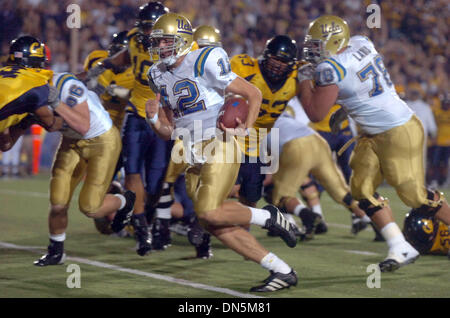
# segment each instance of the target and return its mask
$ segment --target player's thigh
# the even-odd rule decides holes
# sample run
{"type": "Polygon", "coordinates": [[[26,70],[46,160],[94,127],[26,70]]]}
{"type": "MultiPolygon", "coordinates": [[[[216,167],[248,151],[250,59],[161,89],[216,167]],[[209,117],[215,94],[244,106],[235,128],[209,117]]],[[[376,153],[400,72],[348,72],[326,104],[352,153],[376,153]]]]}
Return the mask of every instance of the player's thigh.
{"type": "Polygon", "coordinates": [[[327,142],[321,138],[317,138],[317,149],[315,152],[315,158],[317,158],[318,163],[311,171],[312,174],[325,189],[335,201],[342,202],[342,200],[345,196],[350,190],[341,171],[337,166],[332,156],[331,151],[329,147],[327,142]]]}
{"type": "Polygon", "coordinates": [[[116,127],[114,125],[109,131],[98,137],[90,144],[87,147],[86,151],[88,164],[86,178],[80,193],[80,200],[79,198],[80,209],[84,212],[94,213],[101,205],[108,188],[112,180],[116,165],[121,149],[121,144],[120,135],[116,127]]]}
{"type": "Polygon", "coordinates": [[[212,142],[206,142],[204,149],[209,152],[205,156],[208,160],[202,166],[198,175],[197,187],[195,190],[195,195],[193,200],[196,213],[200,214],[217,209],[227,198],[236,181],[238,175],[240,164],[240,159],[241,153],[234,139],[223,141],[216,139],[212,142]]]}
{"type": "Polygon", "coordinates": [[[369,199],[374,202],[378,202],[373,196],[376,190],[383,180],[379,161],[378,157],[373,148],[375,143],[369,138],[363,137],[358,140],[350,161],[350,166],[353,171],[350,181],[350,186],[352,195],[356,200],[365,199],[369,199]]]}
{"type": "Polygon", "coordinates": [[[65,205],[69,204],[72,195],[75,188],[81,179],[83,171],[78,171],[78,173],[74,174],[78,165],[81,164],[82,160],[79,153],[75,149],[76,145],[76,141],[65,138],[62,138],[61,142],[57,151],[52,165],[50,185],[50,203],[53,205],[65,205]]]}
{"type": "Polygon", "coordinates": [[[274,204],[278,204],[282,197],[295,197],[298,190],[307,177],[309,172],[314,165],[317,158],[315,158],[313,144],[314,142],[312,136],[307,136],[309,137],[297,138],[285,144],[280,155],[280,159],[278,171],[272,176],[274,187],[272,194],[272,201],[274,204]]]}
{"type": "Polygon", "coordinates": [[[377,142],[377,150],[383,175],[389,184],[395,188],[397,193],[404,203],[410,207],[417,208],[427,202],[427,194],[424,182],[424,178],[425,174],[423,153],[424,135],[422,124],[416,116],[413,116],[410,121],[403,125],[392,129],[375,137],[377,142]]]}

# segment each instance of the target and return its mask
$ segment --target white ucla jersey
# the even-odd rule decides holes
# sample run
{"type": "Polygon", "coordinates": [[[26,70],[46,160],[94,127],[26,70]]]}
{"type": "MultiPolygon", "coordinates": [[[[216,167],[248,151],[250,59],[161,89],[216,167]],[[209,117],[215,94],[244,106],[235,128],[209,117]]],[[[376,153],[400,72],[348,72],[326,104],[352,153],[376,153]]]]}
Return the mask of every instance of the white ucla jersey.
{"type": "Polygon", "coordinates": [[[288,102],[288,106],[290,106],[294,112],[295,118],[297,121],[303,124],[307,125],[311,122],[304,110],[298,97],[296,95],[295,97],[294,97],[288,102]]]}
{"type": "Polygon", "coordinates": [[[228,55],[221,47],[208,47],[201,49],[189,52],[179,66],[169,71],[163,63],[155,63],[149,70],[149,79],[150,87],[156,92],[161,93],[161,102],[164,107],[168,107],[173,111],[175,124],[176,128],[185,128],[190,131],[193,143],[215,135],[210,133],[209,136],[204,135],[206,128],[211,133],[216,126],[218,114],[221,107],[224,103],[224,95],[226,87],[238,76],[231,71],[228,55]],[[202,136],[197,135],[193,136],[194,128],[194,121],[201,121],[202,129],[202,136]]]}
{"type": "Polygon", "coordinates": [[[297,119],[284,112],[276,121],[273,127],[267,137],[267,145],[269,146],[277,144],[271,139],[277,136],[273,134],[274,130],[278,130],[278,136],[279,140],[278,143],[279,147],[279,151],[281,154],[283,146],[287,143],[292,140],[309,136],[315,133],[315,131],[305,123],[301,122],[297,119]]]}
{"type": "Polygon", "coordinates": [[[384,66],[382,58],[376,50],[372,42],[366,36],[352,36],[346,50],[327,59],[318,64],[315,75],[316,85],[321,86],[336,84],[339,89],[338,98],[336,103],[342,105],[349,115],[361,128],[363,132],[370,134],[377,134],[406,123],[411,117],[413,113],[406,104],[398,95],[387,71],[384,66]]]}
{"type": "Polygon", "coordinates": [[[67,127],[61,131],[63,135],[70,138],[89,139],[99,136],[108,131],[112,126],[112,121],[108,113],[104,108],[97,94],[87,89],[87,87],[72,74],[68,73],[55,73],[53,79],[53,83],[59,92],[59,99],[70,107],[72,107],[87,100],[90,117],[90,127],[87,133],[83,136],[81,136],[72,129],[67,127]]]}

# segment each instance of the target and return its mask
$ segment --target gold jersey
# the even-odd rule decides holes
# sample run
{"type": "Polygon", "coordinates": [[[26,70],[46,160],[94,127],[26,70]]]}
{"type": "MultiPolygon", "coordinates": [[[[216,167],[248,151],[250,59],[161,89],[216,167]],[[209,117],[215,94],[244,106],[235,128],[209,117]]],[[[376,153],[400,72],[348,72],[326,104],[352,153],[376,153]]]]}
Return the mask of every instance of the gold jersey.
{"type": "MultiPolygon", "coordinates": [[[[102,103],[104,107],[108,112],[116,127],[120,129],[125,115],[125,110],[128,100],[112,96],[105,92],[101,96],[102,103]]],[[[115,74],[112,70],[108,69],[98,77],[98,83],[105,87],[114,84],[132,90],[134,85],[134,77],[131,65],[130,67],[123,72],[115,74]]],[[[108,57],[107,51],[101,50],[95,50],[86,57],[84,64],[84,70],[87,71],[108,57]]]]}
{"type": "Polygon", "coordinates": [[[231,58],[230,63],[233,72],[242,77],[260,89],[263,96],[262,102],[259,114],[254,126],[256,133],[251,133],[245,138],[238,138],[241,149],[247,156],[259,156],[259,143],[266,137],[262,129],[260,133],[260,128],[266,128],[267,134],[273,126],[275,122],[285,109],[289,100],[298,94],[299,90],[297,76],[297,70],[292,71],[282,86],[275,89],[269,86],[261,71],[258,59],[249,56],[245,54],[241,54],[231,58]]]}
{"type": "Polygon", "coordinates": [[[128,33],[129,41],[129,52],[132,65],[132,71],[134,75],[134,83],[127,109],[127,111],[131,111],[136,113],[140,116],[144,118],[146,117],[145,106],[147,100],[156,98],[154,92],[150,89],[147,74],[150,66],[153,64],[150,60],[150,56],[147,50],[145,50],[142,44],[137,41],[137,35],[138,29],[134,28],[128,33]]]}
{"type": "Polygon", "coordinates": [[[429,253],[436,254],[448,254],[450,249],[450,236],[449,227],[442,222],[439,221],[439,227],[435,237],[433,245],[430,250],[429,253]]]}
{"type": "Polygon", "coordinates": [[[5,129],[18,123],[31,112],[38,108],[47,104],[48,98],[48,84],[54,73],[49,70],[33,68],[26,68],[15,66],[7,66],[0,69],[0,99],[0,132],[4,131],[5,129]]]}
{"type": "Polygon", "coordinates": [[[450,108],[449,110],[445,110],[440,107],[437,107],[433,110],[438,130],[437,131],[437,135],[436,144],[441,147],[449,147],[450,145],[450,108]]]}
{"type": "MultiPolygon", "coordinates": [[[[326,116],[322,121],[316,123],[310,122],[310,126],[317,131],[330,132],[331,132],[331,128],[329,123],[331,115],[341,108],[341,106],[337,104],[336,103],[330,110],[326,116]]],[[[344,120],[341,124],[341,129],[343,129],[347,128],[349,124],[348,120],[344,120]]]]}

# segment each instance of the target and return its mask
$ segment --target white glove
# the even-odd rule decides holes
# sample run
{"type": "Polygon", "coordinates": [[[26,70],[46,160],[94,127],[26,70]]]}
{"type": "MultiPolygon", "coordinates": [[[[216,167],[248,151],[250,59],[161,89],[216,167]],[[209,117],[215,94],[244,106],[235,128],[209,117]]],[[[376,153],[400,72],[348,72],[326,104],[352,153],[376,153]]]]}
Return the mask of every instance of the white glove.
{"type": "Polygon", "coordinates": [[[48,106],[54,110],[57,108],[60,102],[59,97],[59,93],[56,87],[49,85],[48,105],[48,106]]]}
{"type": "Polygon", "coordinates": [[[309,63],[302,66],[298,69],[298,79],[299,83],[306,80],[312,80],[314,75],[315,69],[315,67],[310,63],[309,63]]]}
{"type": "Polygon", "coordinates": [[[106,87],[106,91],[109,95],[118,97],[124,99],[128,98],[130,91],[130,90],[121,86],[114,84],[112,84],[106,87]]]}

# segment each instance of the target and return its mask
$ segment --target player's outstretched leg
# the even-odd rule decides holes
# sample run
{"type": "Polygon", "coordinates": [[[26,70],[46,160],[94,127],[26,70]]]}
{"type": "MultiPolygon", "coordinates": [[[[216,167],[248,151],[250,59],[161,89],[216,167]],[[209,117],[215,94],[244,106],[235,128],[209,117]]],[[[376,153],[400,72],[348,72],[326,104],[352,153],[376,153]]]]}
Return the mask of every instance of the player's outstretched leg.
{"type": "Polygon", "coordinates": [[[269,204],[262,209],[270,212],[270,217],[265,222],[263,228],[266,229],[272,233],[277,235],[281,237],[286,244],[291,248],[296,246],[297,242],[297,238],[291,224],[280,211],[276,206],[269,204]]]}

